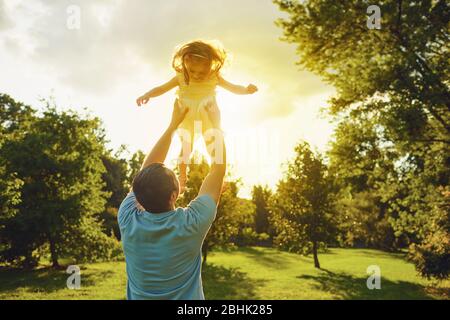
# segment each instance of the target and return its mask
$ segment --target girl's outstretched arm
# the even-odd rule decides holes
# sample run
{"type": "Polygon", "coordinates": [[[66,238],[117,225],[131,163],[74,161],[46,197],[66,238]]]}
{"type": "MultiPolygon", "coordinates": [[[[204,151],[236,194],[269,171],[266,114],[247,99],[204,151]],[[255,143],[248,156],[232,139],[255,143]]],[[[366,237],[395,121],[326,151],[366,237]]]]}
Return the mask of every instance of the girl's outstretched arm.
{"type": "Polygon", "coordinates": [[[255,85],[251,84],[250,84],[246,87],[241,85],[237,85],[229,82],[226,80],[220,75],[218,77],[219,80],[218,85],[231,92],[235,94],[245,95],[246,94],[252,94],[259,90],[258,89],[255,85]]]}
{"type": "Polygon", "coordinates": [[[159,96],[169,91],[175,87],[179,85],[178,80],[176,76],[173,77],[173,78],[164,84],[160,86],[154,88],[149,91],[140,97],[136,100],[138,106],[140,106],[147,103],[149,100],[151,98],[159,96]]]}

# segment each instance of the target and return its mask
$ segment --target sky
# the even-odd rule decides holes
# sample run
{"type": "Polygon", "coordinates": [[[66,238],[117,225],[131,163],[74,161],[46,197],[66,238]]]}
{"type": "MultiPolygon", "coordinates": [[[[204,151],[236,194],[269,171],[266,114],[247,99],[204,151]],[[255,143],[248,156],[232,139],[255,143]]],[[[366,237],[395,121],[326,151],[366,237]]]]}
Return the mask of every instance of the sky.
{"type": "MultiPolygon", "coordinates": [[[[134,0],[130,1],[120,0],[0,0],[0,91],[39,109],[43,107],[42,99],[51,97],[60,109],[73,109],[81,113],[99,117],[103,122],[110,148],[116,150],[122,145],[126,146],[130,154],[138,150],[148,152],[169,123],[175,94],[174,90],[152,100],[145,107],[136,107],[135,99],[150,89],[167,81],[174,75],[171,60],[176,45],[195,39],[218,39],[232,56],[222,73],[227,80],[241,85],[256,84],[260,90],[254,95],[238,96],[218,88],[217,93],[224,132],[231,175],[242,180],[240,196],[249,197],[253,184],[266,184],[273,188],[282,176],[284,164],[294,156],[294,147],[301,140],[305,140],[320,151],[325,151],[334,129],[328,118],[320,112],[334,92],[333,88],[311,73],[300,69],[296,64],[295,45],[279,41],[283,31],[273,22],[284,15],[271,0],[134,0]]],[[[169,165],[174,167],[180,147],[179,139],[175,138],[167,159],[169,165]]],[[[198,140],[194,147],[205,154],[205,146],[198,140]]]]}

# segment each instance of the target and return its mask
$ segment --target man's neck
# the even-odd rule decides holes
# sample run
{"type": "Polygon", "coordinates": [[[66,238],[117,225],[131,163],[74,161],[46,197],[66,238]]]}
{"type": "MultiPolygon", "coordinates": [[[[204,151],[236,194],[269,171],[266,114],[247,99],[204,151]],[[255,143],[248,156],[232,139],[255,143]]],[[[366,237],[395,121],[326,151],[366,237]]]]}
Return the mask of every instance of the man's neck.
{"type": "Polygon", "coordinates": [[[175,210],[175,205],[171,205],[169,208],[163,211],[159,212],[151,212],[155,214],[160,214],[168,212],[175,210]]]}

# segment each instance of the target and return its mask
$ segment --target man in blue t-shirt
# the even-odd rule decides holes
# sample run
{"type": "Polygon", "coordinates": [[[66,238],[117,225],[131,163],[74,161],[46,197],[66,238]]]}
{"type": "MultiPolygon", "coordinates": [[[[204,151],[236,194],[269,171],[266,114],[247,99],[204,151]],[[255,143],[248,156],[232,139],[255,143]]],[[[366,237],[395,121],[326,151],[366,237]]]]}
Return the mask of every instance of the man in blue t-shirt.
{"type": "Polygon", "coordinates": [[[220,118],[217,107],[206,109],[214,127],[211,137],[216,147],[214,156],[211,160],[211,168],[200,189],[198,196],[184,208],[175,208],[175,203],[179,194],[179,182],[174,172],[163,165],[170,146],[173,135],[184,118],[188,110],[175,101],[174,108],[170,125],[145,159],[140,171],[133,180],[132,188],[119,208],[118,219],[126,262],[127,280],[127,299],[187,299],[204,300],[201,276],[201,246],[215,218],[217,205],[219,201],[226,169],[226,154],[222,131],[220,129],[220,118]]]}

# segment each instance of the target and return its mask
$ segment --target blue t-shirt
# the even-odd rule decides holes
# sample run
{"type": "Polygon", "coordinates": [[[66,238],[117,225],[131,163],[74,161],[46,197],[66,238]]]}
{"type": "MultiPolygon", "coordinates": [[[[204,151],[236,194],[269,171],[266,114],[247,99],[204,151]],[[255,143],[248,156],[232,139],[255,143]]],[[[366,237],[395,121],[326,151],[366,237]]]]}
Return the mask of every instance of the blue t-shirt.
{"type": "Polygon", "coordinates": [[[201,248],[204,240],[216,216],[216,202],[208,195],[202,195],[191,201],[186,208],[178,208],[172,211],[156,214],[138,210],[134,193],[130,192],[123,201],[118,212],[118,220],[126,263],[127,278],[127,299],[131,300],[142,299],[171,299],[204,300],[204,296],[201,275],[201,248]]]}

